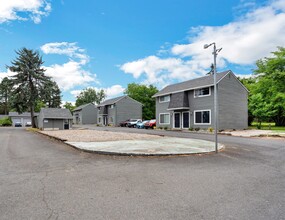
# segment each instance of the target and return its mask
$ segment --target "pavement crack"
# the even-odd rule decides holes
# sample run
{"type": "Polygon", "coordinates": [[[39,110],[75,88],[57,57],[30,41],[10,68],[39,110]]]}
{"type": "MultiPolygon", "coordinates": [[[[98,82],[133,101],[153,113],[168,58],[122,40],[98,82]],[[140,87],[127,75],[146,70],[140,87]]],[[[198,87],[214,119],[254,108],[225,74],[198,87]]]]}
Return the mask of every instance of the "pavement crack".
{"type": "Polygon", "coordinates": [[[54,215],[55,213],[55,219],[58,219],[58,213],[55,212],[50,206],[47,200],[46,194],[46,190],[45,179],[46,179],[48,175],[48,171],[45,171],[45,176],[41,179],[40,180],[41,185],[42,185],[41,189],[42,193],[42,201],[44,204],[49,213],[49,215],[47,219],[47,220],[51,219],[54,215]]]}

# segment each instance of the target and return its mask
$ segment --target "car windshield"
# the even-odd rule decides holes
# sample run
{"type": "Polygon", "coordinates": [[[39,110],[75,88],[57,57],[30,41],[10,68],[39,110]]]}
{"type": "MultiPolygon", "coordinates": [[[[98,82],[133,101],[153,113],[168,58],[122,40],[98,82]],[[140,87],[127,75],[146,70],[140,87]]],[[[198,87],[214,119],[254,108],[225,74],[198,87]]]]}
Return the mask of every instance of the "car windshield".
{"type": "Polygon", "coordinates": [[[150,121],[151,123],[156,122],[156,120],[152,120],[150,121]]]}
{"type": "Polygon", "coordinates": [[[130,122],[136,122],[138,120],[136,119],[131,119],[130,122]]]}

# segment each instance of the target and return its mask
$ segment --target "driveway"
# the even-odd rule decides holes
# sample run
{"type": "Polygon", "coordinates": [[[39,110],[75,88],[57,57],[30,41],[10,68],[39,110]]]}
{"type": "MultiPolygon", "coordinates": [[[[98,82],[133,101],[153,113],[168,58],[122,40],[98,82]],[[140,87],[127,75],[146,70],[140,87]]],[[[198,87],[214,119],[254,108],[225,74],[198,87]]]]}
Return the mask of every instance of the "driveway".
{"type": "MultiPolygon", "coordinates": [[[[220,141],[227,145],[225,150],[218,154],[177,157],[144,158],[136,157],[106,156],[78,151],[68,146],[38,134],[15,128],[0,128],[0,207],[1,219],[184,219],[284,219],[285,213],[285,156],[284,152],[285,142],[281,140],[274,140],[221,136],[220,141]]],[[[211,139],[211,136],[199,135],[205,139],[211,139]]]]}

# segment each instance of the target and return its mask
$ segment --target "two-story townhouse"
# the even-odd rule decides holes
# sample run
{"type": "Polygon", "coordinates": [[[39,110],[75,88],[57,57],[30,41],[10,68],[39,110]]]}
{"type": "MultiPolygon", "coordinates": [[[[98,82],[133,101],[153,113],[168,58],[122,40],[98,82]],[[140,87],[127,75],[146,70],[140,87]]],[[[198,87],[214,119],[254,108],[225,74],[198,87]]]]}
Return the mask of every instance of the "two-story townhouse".
{"type": "MultiPolygon", "coordinates": [[[[208,75],[206,76],[183,82],[167,86],[154,95],[156,99],[156,109],[157,127],[167,127],[173,129],[177,129],[200,128],[205,129],[210,127],[214,128],[214,75],[208,75]]],[[[248,126],[248,91],[244,85],[237,78],[232,71],[228,70],[223,72],[217,73],[218,113],[218,126],[219,130],[232,129],[246,129],[248,126]]]]}
{"type": "Polygon", "coordinates": [[[73,110],[73,123],[76,124],[97,124],[97,118],[98,110],[96,106],[92,103],[88,103],[77,107],[73,110]]]}
{"type": "Polygon", "coordinates": [[[135,100],[128,96],[122,96],[115,98],[106,100],[98,105],[97,107],[99,110],[97,123],[105,126],[107,125],[118,126],[120,122],[124,121],[128,119],[141,119],[142,117],[142,103],[139,102],[135,100]]]}

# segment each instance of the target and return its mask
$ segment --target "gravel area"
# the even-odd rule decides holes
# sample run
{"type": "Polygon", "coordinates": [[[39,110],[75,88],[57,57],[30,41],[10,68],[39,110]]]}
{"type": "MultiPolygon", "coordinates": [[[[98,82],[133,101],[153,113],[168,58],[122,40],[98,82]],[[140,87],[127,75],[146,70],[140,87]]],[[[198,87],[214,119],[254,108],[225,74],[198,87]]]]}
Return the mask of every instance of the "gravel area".
{"type": "Polygon", "coordinates": [[[107,131],[85,130],[59,130],[55,131],[40,131],[40,134],[41,133],[58,138],[68,141],[73,142],[100,142],[109,141],[128,140],[141,140],[157,138],[161,138],[160,136],[156,135],[139,134],[131,133],[113,132],[107,131]]]}

